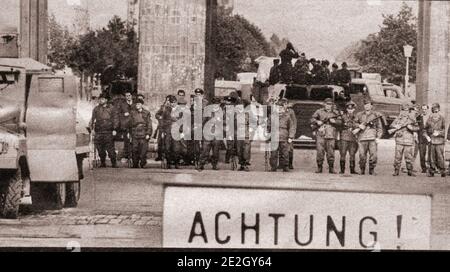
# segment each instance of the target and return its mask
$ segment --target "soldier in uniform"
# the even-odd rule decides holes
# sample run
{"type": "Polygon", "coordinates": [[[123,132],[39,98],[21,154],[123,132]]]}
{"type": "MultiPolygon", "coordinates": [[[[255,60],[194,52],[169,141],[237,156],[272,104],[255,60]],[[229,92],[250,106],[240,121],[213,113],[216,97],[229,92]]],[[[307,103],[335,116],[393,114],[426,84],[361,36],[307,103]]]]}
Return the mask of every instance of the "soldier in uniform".
{"type": "Polygon", "coordinates": [[[418,154],[420,158],[420,163],[423,174],[427,173],[430,164],[429,160],[430,142],[431,140],[427,134],[425,128],[425,122],[429,115],[429,106],[425,104],[416,112],[417,116],[417,119],[419,127],[419,130],[417,134],[417,143],[416,148],[414,154],[414,161],[417,157],[418,154]]]}
{"type": "MultiPolygon", "coordinates": [[[[204,138],[202,146],[202,150],[200,158],[199,167],[198,171],[202,171],[208,160],[211,162],[213,170],[219,170],[218,165],[219,159],[219,155],[220,147],[223,140],[218,137],[221,137],[217,130],[218,129],[223,130],[223,124],[222,127],[213,126],[210,131],[204,131],[211,135],[204,135],[204,138]],[[210,156],[211,150],[212,152],[212,156],[210,156]]],[[[212,102],[213,111],[210,117],[204,118],[204,125],[209,122],[213,122],[218,125],[223,122],[223,113],[220,106],[220,99],[214,98],[212,102]]]]}
{"type": "Polygon", "coordinates": [[[147,159],[148,143],[152,134],[152,125],[151,114],[147,110],[143,109],[144,101],[140,98],[136,103],[136,108],[131,112],[131,116],[130,121],[131,123],[133,155],[132,153],[133,168],[144,168],[147,163],[147,159]]]}
{"type": "Polygon", "coordinates": [[[338,70],[339,68],[337,64],[335,62],[332,66],[332,70],[330,76],[330,84],[333,85],[338,85],[338,70]]]}
{"type": "Polygon", "coordinates": [[[279,67],[280,63],[280,59],[274,59],[273,64],[274,64],[272,68],[271,66],[269,78],[269,83],[270,85],[274,85],[278,83],[280,81],[281,77],[281,75],[279,67]]]}
{"type": "Polygon", "coordinates": [[[281,63],[280,65],[281,77],[281,81],[284,83],[290,83],[292,82],[293,70],[292,60],[295,58],[299,58],[299,55],[295,50],[292,44],[292,43],[289,42],[286,47],[285,49],[280,52],[281,63]]]}
{"type": "Polygon", "coordinates": [[[226,151],[225,164],[229,164],[232,157],[233,156],[237,155],[236,150],[236,143],[235,138],[237,133],[235,128],[234,119],[235,118],[233,115],[234,108],[228,108],[234,106],[235,106],[238,101],[233,97],[229,96],[227,96],[224,100],[224,134],[226,145],[226,151]],[[235,133],[231,135],[232,126],[233,126],[234,132],[235,133]]]}
{"type": "Polygon", "coordinates": [[[435,173],[439,170],[442,177],[446,177],[445,168],[444,147],[445,149],[445,126],[446,126],[444,117],[440,113],[440,104],[436,103],[432,105],[432,113],[428,119],[425,126],[426,131],[431,140],[431,144],[430,148],[431,158],[430,157],[431,164],[428,175],[429,177],[433,177],[435,173]]]}
{"type": "MultiPolygon", "coordinates": [[[[296,130],[296,125],[291,117],[287,107],[288,100],[284,98],[277,102],[276,106],[271,110],[277,110],[279,117],[279,132],[278,145],[276,149],[272,141],[272,149],[270,153],[270,164],[272,172],[276,172],[280,165],[284,172],[289,172],[289,158],[290,146],[292,143],[295,136],[296,130]]],[[[269,118],[269,128],[273,127],[269,118]]]]}
{"type": "Polygon", "coordinates": [[[160,121],[159,125],[162,132],[163,148],[167,161],[167,166],[169,170],[173,165],[176,169],[180,169],[178,164],[180,159],[178,155],[180,154],[179,150],[179,146],[172,136],[172,126],[178,119],[175,115],[174,117],[172,113],[177,106],[177,101],[176,97],[172,95],[168,97],[168,104],[159,110],[156,114],[156,118],[160,121]]]}
{"type": "MultiPolygon", "coordinates": [[[[196,132],[199,134],[199,132],[203,133],[203,111],[205,107],[210,103],[204,98],[204,90],[198,88],[194,90],[194,95],[191,106],[190,111],[191,109],[191,133],[195,138],[196,132]],[[200,123],[196,123],[196,115],[200,115],[202,119],[200,123]]],[[[193,151],[192,156],[193,160],[199,162],[202,150],[202,140],[195,139],[188,143],[189,149],[193,151]]]]}
{"type": "Polygon", "coordinates": [[[329,174],[335,174],[334,170],[335,154],[335,143],[337,136],[337,131],[336,126],[340,126],[342,124],[342,120],[339,113],[334,108],[333,100],[329,98],[325,100],[325,104],[324,108],[320,109],[313,114],[311,121],[312,126],[317,130],[316,135],[317,163],[318,169],[316,173],[323,173],[323,164],[326,153],[329,167],[329,174]]]}
{"type": "Polygon", "coordinates": [[[235,127],[236,137],[240,136],[237,134],[239,122],[238,122],[237,118],[244,117],[244,131],[245,135],[239,135],[243,137],[242,139],[237,138],[235,139],[236,143],[236,151],[239,161],[240,167],[239,171],[249,171],[249,168],[251,156],[251,140],[253,136],[250,126],[251,118],[257,118],[254,116],[249,112],[248,113],[245,109],[250,105],[250,101],[244,100],[239,103],[236,108],[235,123],[235,127]]]}
{"type": "Polygon", "coordinates": [[[122,154],[122,159],[131,159],[131,141],[130,132],[131,134],[130,127],[130,119],[131,111],[135,109],[135,105],[131,91],[126,91],[124,101],[123,99],[117,100],[116,107],[116,112],[118,116],[120,124],[120,134],[123,139],[124,144],[122,154]]]}
{"type": "Polygon", "coordinates": [[[361,175],[365,175],[366,171],[367,157],[367,153],[369,153],[369,175],[375,175],[375,170],[377,163],[377,153],[378,145],[377,140],[383,136],[383,127],[381,119],[381,114],[377,112],[373,111],[373,103],[369,100],[364,100],[364,110],[356,115],[356,122],[358,123],[359,137],[358,135],[359,145],[359,154],[361,175]]]}
{"type": "Polygon", "coordinates": [[[394,135],[396,143],[395,155],[394,168],[394,176],[400,176],[400,170],[403,157],[404,155],[407,169],[408,176],[415,176],[413,172],[413,161],[415,141],[414,137],[414,133],[419,131],[419,129],[416,118],[415,114],[410,112],[410,105],[406,104],[402,106],[402,110],[399,116],[394,121],[391,125],[391,128],[395,130],[395,135],[394,135]]]}
{"type": "Polygon", "coordinates": [[[164,148],[163,131],[163,126],[164,126],[162,118],[162,114],[169,102],[169,100],[171,96],[169,94],[165,99],[164,103],[163,104],[157,112],[155,116],[158,122],[157,134],[158,152],[157,159],[156,157],[155,161],[161,161],[163,158],[164,148]]]}
{"type": "Polygon", "coordinates": [[[347,68],[348,66],[346,62],[344,62],[343,64],[342,62],[342,67],[337,73],[337,81],[338,85],[344,88],[346,97],[349,97],[350,95],[350,84],[352,80],[350,71],[347,68]]]}
{"type": "Polygon", "coordinates": [[[116,154],[114,144],[114,138],[117,134],[117,130],[119,126],[119,122],[112,106],[107,103],[107,96],[103,93],[99,98],[99,105],[94,108],[90,125],[91,130],[95,131],[95,135],[94,142],[100,158],[102,168],[106,167],[106,158],[107,152],[111,162],[113,168],[117,168],[116,154]]]}
{"type": "Polygon", "coordinates": [[[352,101],[351,101],[346,104],[346,110],[342,116],[342,122],[343,124],[342,129],[340,132],[340,167],[341,169],[340,174],[345,174],[346,164],[346,159],[347,153],[349,154],[350,172],[352,174],[358,174],[355,169],[356,165],[356,154],[358,150],[358,143],[357,139],[353,133],[353,130],[357,127],[356,122],[356,116],[355,112],[356,108],[356,104],[352,101]]]}

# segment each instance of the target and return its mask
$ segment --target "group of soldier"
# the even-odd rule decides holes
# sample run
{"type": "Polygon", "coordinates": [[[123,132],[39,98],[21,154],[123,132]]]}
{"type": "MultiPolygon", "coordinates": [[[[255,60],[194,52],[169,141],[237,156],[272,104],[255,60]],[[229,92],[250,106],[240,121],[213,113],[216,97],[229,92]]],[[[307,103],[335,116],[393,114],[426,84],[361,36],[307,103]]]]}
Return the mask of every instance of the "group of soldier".
{"type": "Polygon", "coordinates": [[[342,63],[341,70],[336,63],[332,64],[332,70],[330,71],[329,67],[331,63],[327,60],[317,60],[313,58],[309,60],[306,57],[305,53],[300,54],[296,51],[291,43],[288,43],[285,49],[280,52],[280,59],[274,59],[274,66],[270,69],[269,84],[274,85],[278,83],[290,84],[292,83],[302,85],[335,85],[344,87],[344,89],[348,89],[351,82],[351,75],[346,62],[342,63]],[[291,64],[293,59],[297,59],[295,65],[291,64]]]}
{"type": "MultiPolygon", "coordinates": [[[[239,140],[237,136],[238,127],[237,114],[227,115],[228,106],[241,106],[232,109],[243,110],[249,106],[256,108],[260,106],[253,97],[250,101],[242,99],[235,93],[222,99],[214,98],[210,103],[205,99],[203,90],[196,88],[189,107],[186,98],[186,93],[180,89],[177,95],[169,95],[155,116],[159,125],[153,134],[151,113],[143,108],[144,103],[143,95],[134,100],[131,92],[126,92],[125,98],[109,103],[105,94],[100,97],[98,106],[94,109],[90,127],[95,133],[94,141],[101,163],[101,167],[106,167],[106,155],[109,155],[113,167],[117,167],[114,139],[121,136],[124,142],[123,157],[130,159],[134,168],[145,168],[147,161],[148,142],[153,137],[157,138],[158,146],[158,154],[157,161],[166,161],[168,169],[179,169],[180,165],[195,165],[201,172],[209,162],[214,170],[218,170],[219,154],[221,148],[226,147],[226,164],[235,164],[235,168],[241,171],[249,171],[251,156],[251,147],[255,131],[250,127],[251,120],[260,118],[255,111],[245,112],[245,137],[239,140]],[[203,134],[203,126],[212,119],[222,120],[224,139],[185,139],[184,135],[199,128],[203,134]],[[187,113],[192,114],[190,127],[181,126],[178,140],[173,135],[173,125],[187,113]],[[213,107],[211,117],[203,117],[200,123],[195,122],[194,111],[202,110],[209,105],[213,107]],[[233,134],[228,136],[231,123],[233,134]]],[[[323,108],[316,111],[311,118],[311,126],[316,137],[317,159],[317,173],[322,173],[326,158],[330,174],[335,174],[335,149],[338,145],[340,156],[340,173],[345,175],[347,156],[349,157],[349,169],[351,174],[374,175],[377,164],[378,141],[385,134],[382,114],[374,111],[372,102],[368,100],[364,101],[364,110],[356,114],[356,104],[350,100],[344,108],[338,110],[332,99],[326,99],[323,108]],[[356,153],[359,153],[359,173],[357,169],[356,153]]],[[[396,144],[394,167],[394,176],[400,175],[402,161],[404,157],[408,176],[414,176],[413,164],[416,157],[420,154],[422,172],[431,177],[438,173],[445,177],[444,147],[445,143],[445,121],[440,111],[440,104],[433,104],[431,114],[427,113],[428,107],[406,104],[398,117],[391,125],[387,133],[394,136],[396,144]]],[[[269,101],[270,112],[276,109],[278,114],[278,137],[276,142],[271,141],[270,151],[266,156],[266,169],[270,171],[282,170],[288,173],[293,167],[293,143],[297,130],[297,120],[294,111],[289,107],[286,98],[275,101],[269,101]]],[[[268,131],[271,130],[271,116],[265,116],[268,131]]]]}
{"type": "MultiPolygon", "coordinates": [[[[348,102],[344,111],[336,111],[332,99],[326,99],[324,108],[314,113],[311,123],[316,135],[317,143],[317,173],[322,173],[324,161],[326,156],[330,173],[334,174],[335,152],[336,142],[339,138],[340,164],[340,173],[344,175],[346,168],[346,157],[349,156],[350,174],[358,174],[356,170],[356,155],[359,149],[359,174],[366,175],[368,156],[368,175],[376,175],[378,140],[382,138],[384,134],[383,123],[384,119],[381,114],[373,110],[373,106],[370,100],[364,101],[364,111],[355,114],[356,105],[353,101],[348,102]]],[[[432,177],[436,174],[446,177],[444,152],[445,140],[445,120],[440,111],[440,104],[432,104],[431,113],[427,113],[428,106],[411,105],[407,104],[403,105],[400,115],[393,121],[387,133],[394,136],[396,145],[393,176],[400,176],[402,162],[404,158],[408,175],[415,176],[413,166],[416,156],[420,155],[422,172],[432,177]]],[[[450,128],[448,134],[447,140],[450,140],[450,128]]]]}

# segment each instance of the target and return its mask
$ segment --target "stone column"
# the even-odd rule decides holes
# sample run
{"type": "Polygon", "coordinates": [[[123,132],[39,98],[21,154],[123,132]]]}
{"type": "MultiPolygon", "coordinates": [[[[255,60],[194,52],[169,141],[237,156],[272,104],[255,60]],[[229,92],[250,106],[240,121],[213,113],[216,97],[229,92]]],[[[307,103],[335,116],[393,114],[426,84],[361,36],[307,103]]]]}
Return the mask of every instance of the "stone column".
{"type": "Polygon", "coordinates": [[[448,122],[450,121],[450,40],[450,2],[444,1],[431,1],[419,0],[419,12],[418,29],[419,33],[418,42],[417,97],[419,103],[431,104],[437,102],[441,104],[441,110],[446,117],[448,122]]]}
{"type": "Polygon", "coordinates": [[[20,0],[20,57],[25,58],[31,58],[47,65],[48,30],[48,4],[47,0],[20,0]]]}
{"type": "Polygon", "coordinates": [[[176,94],[178,89],[184,89],[188,96],[192,94],[195,88],[204,88],[205,64],[205,45],[207,0],[141,0],[139,10],[139,35],[140,39],[139,58],[139,77],[138,90],[146,95],[148,108],[153,112],[157,110],[164,101],[165,97],[170,94],[176,94]]]}

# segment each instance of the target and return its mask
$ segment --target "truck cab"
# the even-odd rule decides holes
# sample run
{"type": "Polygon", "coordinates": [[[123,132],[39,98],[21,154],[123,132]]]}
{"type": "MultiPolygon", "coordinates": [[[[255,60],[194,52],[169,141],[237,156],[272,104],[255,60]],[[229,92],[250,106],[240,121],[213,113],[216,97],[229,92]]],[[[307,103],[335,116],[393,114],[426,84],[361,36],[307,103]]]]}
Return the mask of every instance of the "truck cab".
{"type": "Polygon", "coordinates": [[[353,79],[351,83],[351,99],[358,105],[357,111],[363,111],[363,101],[366,99],[370,99],[373,103],[375,110],[383,114],[384,118],[385,126],[389,126],[400,113],[402,104],[412,102],[404,96],[400,89],[396,88],[386,88],[379,80],[362,78],[360,79],[353,79]]]}
{"type": "Polygon", "coordinates": [[[278,84],[269,87],[269,99],[274,99],[285,98],[289,101],[289,105],[295,113],[297,120],[297,130],[294,141],[294,145],[296,148],[309,147],[315,146],[315,137],[311,125],[311,119],[314,112],[323,107],[324,100],[330,98],[337,102],[340,93],[344,92],[343,87],[332,85],[300,85],[292,84],[288,85],[284,84],[278,84]]]}
{"type": "Polygon", "coordinates": [[[83,131],[78,124],[78,91],[76,78],[71,76],[54,76],[48,67],[31,59],[0,58],[0,216],[7,218],[17,218],[20,204],[38,204],[42,201],[54,208],[59,209],[77,206],[80,196],[80,181],[83,177],[82,168],[82,162],[89,154],[89,135],[87,130],[83,131]],[[35,194],[42,187],[47,195],[35,194]]]}

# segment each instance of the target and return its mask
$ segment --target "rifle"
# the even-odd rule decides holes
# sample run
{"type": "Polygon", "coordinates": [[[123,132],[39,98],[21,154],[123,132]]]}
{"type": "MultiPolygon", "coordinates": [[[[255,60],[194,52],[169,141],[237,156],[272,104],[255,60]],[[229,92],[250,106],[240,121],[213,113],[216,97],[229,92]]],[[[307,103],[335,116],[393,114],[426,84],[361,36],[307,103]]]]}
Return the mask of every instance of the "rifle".
{"type": "Polygon", "coordinates": [[[337,126],[329,121],[332,119],[336,119],[340,117],[342,115],[336,114],[333,115],[329,117],[328,117],[322,121],[324,123],[320,126],[316,124],[318,123],[314,122],[315,123],[311,124],[311,127],[313,131],[317,131],[319,129],[323,126],[329,124],[327,125],[337,126]]]}
{"type": "Polygon", "coordinates": [[[409,126],[414,124],[414,123],[412,120],[403,125],[397,128],[395,128],[388,130],[388,134],[391,135],[392,135],[399,131],[408,127],[409,126]]]}
{"type": "MultiPolygon", "coordinates": [[[[365,127],[367,127],[369,125],[373,125],[373,123],[379,119],[380,119],[384,116],[380,115],[375,115],[375,117],[371,118],[372,119],[366,121],[361,124],[362,125],[365,127]]],[[[362,129],[360,128],[358,128],[354,130],[351,132],[355,135],[359,134],[360,133],[362,129]]]]}

